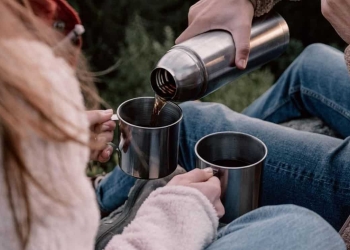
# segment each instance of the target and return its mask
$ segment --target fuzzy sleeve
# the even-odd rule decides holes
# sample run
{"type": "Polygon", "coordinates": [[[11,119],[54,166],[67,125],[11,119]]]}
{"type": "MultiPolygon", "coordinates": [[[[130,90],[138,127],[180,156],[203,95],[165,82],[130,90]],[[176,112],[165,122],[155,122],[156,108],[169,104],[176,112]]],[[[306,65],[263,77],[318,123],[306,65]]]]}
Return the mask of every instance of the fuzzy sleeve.
{"type": "Polygon", "coordinates": [[[215,239],[218,225],[218,220],[215,209],[206,197],[196,189],[188,187],[177,186],[166,187],[160,188],[153,192],[140,208],[134,220],[124,231],[121,235],[114,236],[105,249],[108,250],[173,250],[177,249],[186,250],[198,250],[203,249],[211,243],[215,239]]]}
{"type": "Polygon", "coordinates": [[[346,48],[345,53],[345,60],[350,74],[350,45],[346,48]]]}

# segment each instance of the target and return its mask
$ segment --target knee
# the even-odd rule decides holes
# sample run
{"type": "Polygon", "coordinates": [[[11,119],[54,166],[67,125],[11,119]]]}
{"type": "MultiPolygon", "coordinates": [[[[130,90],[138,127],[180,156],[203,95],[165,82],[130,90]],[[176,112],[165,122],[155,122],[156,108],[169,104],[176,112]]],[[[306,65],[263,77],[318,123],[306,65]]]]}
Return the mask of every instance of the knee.
{"type": "Polygon", "coordinates": [[[183,113],[184,119],[188,119],[188,118],[193,121],[200,120],[204,120],[207,118],[211,120],[217,115],[228,110],[228,108],[222,104],[217,103],[205,102],[193,101],[189,101],[180,104],[180,108],[182,109],[183,113]]]}
{"type": "Polygon", "coordinates": [[[320,216],[310,210],[296,205],[289,204],[287,205],[273,206],[269,207],[276,210],[276,213],[277,217],[281,217],[286,219],[287,220],[298,222],[296,221],[302,221],[306,219],[311,219],[311,221],[317,221],[322,220],[320,216]]]}
{"type": "MultiPolygon", "coordinates": [[[[323,245],[323,243],[328,244],[333,244],[339,246],[344,246],[344,243],[340,236],[332,226],[317,214],[305,208],[300,207],[295,205],[283,205],[277,206],[270,207],[273,211],[275,223],[279,225],[284,225],[282,230],[284,230],[286,235],[292,233],[301,241],[305,241],[304,243],[305,245],[309,244],[310,239],[313,239],[318,244],[323,245]]],[[[342,249],[341,247],[338,249],[342,249]]]]}
{"type": "Polygon", "coordinates": [[[198,103],[200,103],[201,102],[191,101],[186,101],[188,102],[184,102],[179,105],[182,110],[184,116],[187,115],[185,116],[197,113],[199,109],[198,103]]]}
{"type": "Polygon", "coordinates": [[[312,211],[302,207],[295,205],[281,205],[277,206],[269,206],[265,208],[271,210],[270,212],[274,214],[274,218],[277,220],[285,221],[289,223],[291,227],[303,225],[303,227],[308,227],[311,231],[312,227],[313,229],[322,227],[332,229],[332,227],[318,215],[312,211]]]}
{"type": "Polygon", "coordinates": [[[194,115],[199,113],[208,112],[214,108],[218,106],[223,106],[223,105],[218,103],[214,103],[195,101],[186,101],[188,102],[184,102],[179,105],[180,106],[182,110],[184,115],[194,115]]]}
{"type": "MultiPolygon", "coordinates": [[[[291,67],[292,76],[298,77],[291,82],[297,85],[303,85],[304,87],[315,88],[315,77],[320,76],[326,76],[331,75],[342,67],[339,65],[345,65],[343,61],[344,57],[341,52],[329,46],[322,44],[312,44],[305,48],[299,56],[293,63],[291,67]]],[[[329,81],[318,81],[317,84],[329,84],[329,81]]]]}
{"type": "Polygon", "coordinates": [[[233,129],[232,121],[238,121],[242,115],[235,112],[231,110],[223,104],[216,103],[192,101],[179,104],[183,112],[183,120],[181,123],[182,130],[191,131],[201,130],[205,129],[207,133],[208,132],[215,132],[224,130],[233,129]]]}
{"type": "Polygon", "coordinates": [[[257,209],[235,220],[220,232],[219,237],[221,241],[225,241],[231,246],[233,242],[238,245],[242,242],[241,247],[233,249],[256,249],[258,245],[262,249],[316,249],[320,250],[339,249],[346,250],[345,245],[339,234],[326,222],[321,217],[309,210],[293,205],[280,205],[278,206],[268,206],[257,209]],[[255,235],[247,241],[247,235],[255,235]]]}
{"type": "Polygon", "coordinates": [[[303,51],[298,59],[300,60],[303,67],[310,71],[311,70],[324,70],[321,68],[325,67],[325,71],[329,66],[330,60],[338,60],[338,57],[341,52],[330,46],[324,44],[318,43],[314,44],[312,44],[306,47],[303,51]]]}
{"type": "Polygon", "coordinates": [[[328,54],[326,53],[330,53],[328,52],[334,49],[333,48],[327,45],[319,43],[315,43],[315,44],[308,45],[303,51],[301,55],[307,58],[314,58],[319,56],[319,55],[323,56],[328,54]]]}

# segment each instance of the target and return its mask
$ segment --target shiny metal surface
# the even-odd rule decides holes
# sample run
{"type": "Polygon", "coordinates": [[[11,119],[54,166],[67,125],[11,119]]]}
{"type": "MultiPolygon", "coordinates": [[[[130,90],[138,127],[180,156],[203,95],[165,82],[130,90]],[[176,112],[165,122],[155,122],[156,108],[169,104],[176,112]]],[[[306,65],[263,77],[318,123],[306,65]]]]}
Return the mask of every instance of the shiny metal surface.
{"type": "Polygon", "coordinates": [[[117,114],[119,121],[119,129],[120,133],[118,136],[121,140],[118,147],[119,155],[119,165],[124,172],[136,178],[149,179],[153,179],[162,178],[167,176],[174,172],[177,166],[179,141],[179,135],[180,123],[182,119],[182,109],[174,103],[168,102],[160,112],[158,122],[159,126],[155,127],[150,127],[151,118],[154,102],[154,97],[143,97],[129,100],[121,104],[117,110],[117,114]]]}
{"type": "Polygon", "coordinates": [[[230,67],[230,63],[235,55],[235,46],[230,33],[223,31],[212,31],[197,36],[173,47],[162,57],[151,74],[151,85],[156,94],[169,100],[178,101],[196,100],[209,94],[224,85],[231,82],[238,77],[251,71],[279,56],[285,51],[289,42],[289,31],[288,26],[284,19],[277,13],[273,13],[254,20],[251,32],[251,39],[250,43],[251,51],[246,70],[241,71],[234,67],[230,67]]]}
{"type": "Polygon", "coordinates": [[[225,210],[225,216],[221,218],[221,222],[228,223],[242,215],[258,207],[259,201],[260,182],[263,162],[267,155],[267,149],[264,143],[255,137],[244,133],[228,132],[220,132],[208,135],[200,139],[195,146],[195,151],[197,159],[196,166],[202,169],[208,167],[212,167],[220,180],[222,192],[221,197],[225,210]],[[240,167],[230,167],[215,165],[212,162],[224,159],[233,159],[242,161],[248,163],[244,166],[240,167]]]}

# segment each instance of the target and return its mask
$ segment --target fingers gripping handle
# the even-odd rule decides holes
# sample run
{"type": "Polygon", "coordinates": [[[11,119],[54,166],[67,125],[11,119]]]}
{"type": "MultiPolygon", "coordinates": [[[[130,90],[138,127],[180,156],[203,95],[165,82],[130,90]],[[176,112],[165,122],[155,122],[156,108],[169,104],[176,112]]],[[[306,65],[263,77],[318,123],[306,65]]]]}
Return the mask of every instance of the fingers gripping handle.
{"type": "Polygon", "coordinates": [[[115,114],[113,114],[111,118],[112,121],[119,121],[119,119],[117,115],[115,114]]]}
{"type": "MultiPolygon", "coordinates": [[[[121,135],[120,136],[120,139],[119,146],[118,146],[112,142],[109,142],[108,145],[112,146],[115,151],[117,152],[118,156],[119,165],[120,165],[121,157],[121,151],[123,148],[125,142],[123,137],[121,133],[120,132],[119,124],[117,124],[116,128],[117,136],[121,135]]],[[[118,116],[115,114],[113,114],[111,118],[112,121],[118,122],[119,120],[118,116]]]]}

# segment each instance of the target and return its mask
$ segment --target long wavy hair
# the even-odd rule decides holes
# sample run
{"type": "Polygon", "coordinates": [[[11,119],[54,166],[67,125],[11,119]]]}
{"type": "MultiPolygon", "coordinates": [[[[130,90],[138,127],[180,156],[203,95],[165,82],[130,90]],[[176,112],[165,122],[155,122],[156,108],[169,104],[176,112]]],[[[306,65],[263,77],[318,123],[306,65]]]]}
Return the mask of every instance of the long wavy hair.
{"type": "MultiPolygon", "coordinates": [[[[29,129],[47,141],[64,142],[74,141],[78,143],[83,143],[69,132],[73,125],[65,120],[64,114],[55,113],[47,99],[37,93],[37,89],[32,89],[25,80],[34,78],[40,82],[40,86],[50,85],[44,77],[34,70],[25,75],[17,69],[21,68],[21,58],[16,58],[16,69],[7,64],[7,59],[13,57],[15,53],[2,45],[1,40],[16,38],[25,39],[29,41],[38,41],[44,43],[52,48],[56,54],[69,62],[77,56],[78,52],[74,45],[67,43],[63,46],[56,46],[64,35],[53,29],[33,14],[30,4],[25,0],[0,0],[0,113],[0,135],[2,139],[1,147],[3,158],[2,163],[6,186],[8,191],[8,203],[11,208],[17,235],[22,245],[22,249],[26,248],[30,234],[32,221],[31,214],[31,206],[27,186],[34,185],[50,198],[55,199],[54,194],[50,193],[33,175],[27,165],[20,150],[20,142],[26,139],[25,134],[29,129]],[[21,205],[24,209],[25,215],[18,213],[16,200],[21,200],[21,205]],[[68,127],[62,128],[62,122],[66,123],[68,127]]],[[[77,77],[81,83],[81,88],[87,104],[94,107],[98,106],[99,99],[91,76],[86,69],[85,63],[81,55],[79,57],[76,70],[77,77]]]]}

